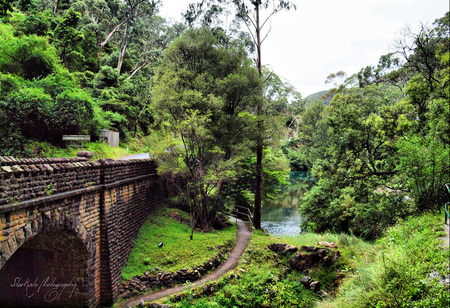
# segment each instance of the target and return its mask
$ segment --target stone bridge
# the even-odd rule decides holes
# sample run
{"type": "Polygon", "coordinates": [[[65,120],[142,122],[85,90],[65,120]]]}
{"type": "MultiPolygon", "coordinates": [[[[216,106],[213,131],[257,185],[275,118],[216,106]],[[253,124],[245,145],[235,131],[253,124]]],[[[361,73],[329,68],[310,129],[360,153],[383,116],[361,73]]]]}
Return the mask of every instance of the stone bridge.
{"type": "Polygon", "coordinates": [[[140,227],[151,210],[164,199],[173,195],[172,185],[157,175],[155,162],[149,159],[116,161],[110,160],[88,161],[84,158],[26,159],[17,160],[10,157],[0,157],[0,307],[17,306],[61,306],[65,305],[85,307],[110,306],[117,298],[122,268],[126,262],[140,227]]]}

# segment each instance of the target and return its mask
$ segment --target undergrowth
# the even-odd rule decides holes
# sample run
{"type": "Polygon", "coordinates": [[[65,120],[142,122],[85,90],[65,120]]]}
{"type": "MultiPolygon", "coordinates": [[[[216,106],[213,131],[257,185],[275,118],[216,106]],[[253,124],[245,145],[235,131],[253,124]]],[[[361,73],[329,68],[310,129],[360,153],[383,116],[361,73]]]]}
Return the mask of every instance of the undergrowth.
{"type": "Polygon", "coordinates": [[[444,282],[444,277],[449,277],[449,254],[448,247],[444,249],[442,238],[443,234],[442,217],[431,214],[421,216],[403,221],[388,229],[385,235],[373,244],[373,250],[376,254],[372,253],[371,257],[365,260],[361,260],[354,268],[353,274],[343,283],[337,297],[331,300],[322,302],[318,307],[437,307],[450,307],[449,285],[444,282]]]}
{"type": "Polygon", "coordinates": [[[86,142],[83,144],[83,148],[66,146],[64,147],[59,147],[47,142],[40,142],[29,140],[24,146],[25,150],[18,154],[17,154],[16,158],[31,157],[43,157],[47,158],[60,157],[76,157],[78,151],[90,151],[94,153],[92,160],[97,160],[102,158],[102,152],[104,158],[118,159],[128,155],[145,152],[147,149],[140,146],[136,140],[131,140],[129,144],[121,144],[120,147],[112,147],[108,146],[106,140],[104,147],[102,141],[92,142],[86,142]]]}
{"type": "MultiPolygon", "coordinates": [[[[298,237],[282,237],[266,236],[257,230],[253,236],[248,247],[235,271],[219,280],[213,287],[217,290],[210,297],[200,297],[185,295],[182,301],[178,302],[173,298],[166,302],[180,307],[287,307],[312,307],[321,299],[319,295],[304,287],[300,281],[305,274],[292,271],[288,264],[294,253],[279,257],[266,247],[271,243],[293,243],[294,240],[299,241],[304,245],[315,245],[324,239],[322,235],[308,234],[305,242],[301,240],[302,235],[298,237]]],[[[325,283],[325,277],[331,281],[324,284],[323,288],[332,288],[332,283],[337,277],[341,269],[346,267],[340,262],[331,268],[320,268],[307,274],[312,278],[325,283]]],[[[199,291],[194,290],[189,292],[194,293],[199,291]]]]}

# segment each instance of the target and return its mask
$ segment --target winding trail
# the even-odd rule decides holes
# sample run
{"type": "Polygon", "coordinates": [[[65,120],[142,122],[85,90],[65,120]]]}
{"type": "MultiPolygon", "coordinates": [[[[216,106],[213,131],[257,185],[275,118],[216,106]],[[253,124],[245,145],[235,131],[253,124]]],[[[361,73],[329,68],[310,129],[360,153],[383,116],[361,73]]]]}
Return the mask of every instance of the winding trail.
{"type": "MultiPolygon", "coordinates": [[[[190,288],[195,288],[208,282],[217,280],[230,270],[236,268],[241,256],[245,250],[253,234],[244,221],[237,220],[237,225],[238,229],[237,231],[236,242],[226,261],[219,266],[216,270],[191,284],[190,288]]],[[[145,294],[131,298],[120,303],[117,307],[123,308],[128,307],[134,307],[143,301],[146,302],[151,302],[183,291],[186,289],[185,285],[180,285],[175,287],[163,290],[145,294]]]]}

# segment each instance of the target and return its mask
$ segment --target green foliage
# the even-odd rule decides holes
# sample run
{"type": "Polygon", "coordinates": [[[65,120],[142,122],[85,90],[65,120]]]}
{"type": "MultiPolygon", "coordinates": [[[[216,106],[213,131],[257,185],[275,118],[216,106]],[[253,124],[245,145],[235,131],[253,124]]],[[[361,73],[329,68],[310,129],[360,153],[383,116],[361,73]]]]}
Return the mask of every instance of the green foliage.
{"type": "MultiPolygon", "coordinates": [[[[70,87],[75,84],[64,74],[53,74],[43,79],[30,82],[23,81],[15,87],[9,87],[9,91],[6,92],[2,104],[4,108],[3,112],[4,120],[10,123],[9,127],[5,126],[3,134],[5,136],[12,131],[16,131],[28,139],[46,140],[54,142],[60,142],[63,134],[79,134],[86,133],[93,129],[96,125],[94,113],[93,101],[89,94],[79,89],[70,87]]],[[[8,83],[1,83],[8,87],[8,83]]]]}
{"type": "Polygon", "coordinates": [[[432,133],[425,137],[418,135],[414,135],[404,139],[399,142],[399,148],[400,160],[398,165],[398,169],[404,172],[406,186],[420,211],[431,210],[436,210],[444,201],[443,186],[450,181],[450,163],[448,158],[450,157],[450,147],[441,142],[436,133],[432,133]]]}
{"type": "MultiPolygon", "coordinates": [[[[152,77],[161,59],[161,49],[166,48],[169,42],[185,29],[178,24],[171,26],[163,19],[154,15],[154,3],[150,1],[137,5],[126,2],[84,1],[61,1],[57,3],[22,0],[17,2],[17,9],[0,21],[0,34],[3,40],[0,49],[0,73],[9,76],[7,80],[2,77],[2,93],[9,92],[8,96],[20,88],[38,88],[51,96],[53,106],[59,118],[47,119],[45,125],[37,127],[37,131],[45,130],[50,125],[51,134],[43,135],[38,139],[54,142],[60,141],[60,135],[69,131],[90,133],[94,140],[98,137],[100,128],[114,129],[120,132],[122,141],[127,141],[129,137],[147,134],[154,119],[150,107],[152,84],[152,77]],[[118,69],[118,56],[123,63],[122,70],[118,69]],[[24,83],[22,78],[32,82],[24,83]],[[68,71],[76,73],[71,75],[68,71]]],[[[20,129],[21,125],[16,123],[10,126],[4,125],[1,129],[2,140],[7,140],[3,153],[25,153],[22,144],[33,136],[24,136],[20,129]]],[[[3,125],[6,120],[3,111],[0,116],[3,125]]],[[[4,95],[1,101],[6,102],[12,99],[4,95]]]]}
{"type": "Polygon", "coordinates": [[[34,10],[29,12],[22,17],[21,14],[17,13],[11,18],[11,24],[13,24],[15,29],[15,36],[28,35],[46,36],[50,34],[51,26],[52,14],[48,11],[42,11],[34,10]]]}
{"type": "MultiPolygon", "coordinates": [[[[263,170],[263,198],[268,199],[272,199],[281,194],[281,191],[289,185],[289,163],[288,161],[280,150],[275,151],[268,147],[264,149],[263,170]]],[[[236,180],[230,183],[227,183],[224,188],[224,193],[227,197],[227,202],[233,203],[250,208],[254,199],[254,192],[255,188],[254,177],[254,173],[256,162],[256,157],[252,156],[246,156],[246,157],[236,162],[236,180]]]]}
{"type": "Polygon", "coordinates": [[[81,14],[76,12],[71,8],[65,14],[53,32],[53,43],[58,49],[59,54],[63,62],[68,69],[72,71],[75,70],[81,70],[84,66],[84,57],[82,54],[82,49],[80,44],[84,39],[82,32],[77,29],[81,16],[81,14]]]}
{"type": "Polygon", "coordinates": [[[180,295],[183,300],[179,303],[174,303],[169,300],[165,302],[176,307],[323,307],[447,307],[450,298],[443,281],[450,273],[446,262],[450,256],[448,249],[442,246],[442,227],[441,217],[430,214],[426,214],[419,217],[408,219],[388,228],[386,233],[377,242],[366,242],[353,236],[327,233],[322,234],[306,233],[293,237],[276,238],[255,233],[236,270],[209,286],[214,288],[214,293],[208,296],[200,295],[202,288],[189,290],[189,296],[180,295]],[[334,242],[338,244],[341,255],[338,263],[330,268],[320,268],[310,271],[309,276],[320,281],[323,289],[336,296],[321,298],[300,284],[300,280],[305,274],[292,271],[287,272],[288,261],[293,255],[273,257],[273,252],[267,249],[267,245],[274,242],[291,244],[299,247],[317,245],[318,241],[334,242]]]}
{"type": "Polygon", "coordinates": [[[448,37],[442,36],[443,31],[448,30],[448,21],[441,20],[435,23],[434,29],[424,27],[418,35],[411,34],[415,39],[410,50],[414,50],[414,54],[404,54],[407,62],[403,64],[391,55],[383,56],[377,68],[367,67],[356,76],[349,78],[337,91],[330,105],[322,113],[307,110],[303,115],[304,128],[299,135],[299,143],[303,146],[296,157],[289,148],[284,152],[300,161],[310,162],[313,175],[319,179],[316,186],[305,197],[300,209],[305,216],[304,228],[321,232],[328,230],[353,233],[366,238],[378,238],[385,228],[401,218],[428,210],[438,210],[442,205],[443,185],[450,181],[449,174],[449,106],[447,68],[448,37]],[[352,87],[358,79],[358,87],[352,87]]]}
{"type": "Polygon", "coordinates": [[[24,78],[30,80],[34,78],[43,78],[52,73],[56,68],[58,64],[58,59],[55,48],[49,44],[46,38],[35,35],[16,37],[13,36],[13,30],[11,25],[7,25],[0,23],[0,34],[2,38],[2,43],[0,46],[0,71],[3,73],[10,73],[24,78]]]}
{"type": "Polygon", "coordinates": [[[4,16],[9,12],[7,11],[12,11],[12,0],[1,0],[0,3],[0,17],[3,16],[4,16]]]}
{"type": "MultiPolygon", "coordinates": [[[[118,86],[118,82],[119,74],[117,70],[109,66],[102,66],[99,71],[96,75],[93,81],[94,89],[96,91],[110,88],[114,88],[118,86]]],[[[99,95],[102,96],[102,94],[99,95]]]]}
{"type": "Polygon", "coordinates": [[[234,164],[238,161],[242,143],[248,140],[246,134],[253,127],[252,118],[248,112],[253,102],[254,88],[258,81],[254,69],[250,68],[248,59],[242,49],[237,45],[223,46],[208,28],[188,31],[170,45],[165,55],[166,62],[161,66],[156,79],[155,91],[156,105],[152,108],[159,113],[160,125],[167,126],[179,141],[156,154],[161,164],[161,170],[174,172],[188,179],[186,187],[179,187],[190,203],[198,221],[203,226],[208,226],[219,204],[216,199],[220,194],[224,182],[233,181],[236,175],[234,164]]]}
{"type": "Polygon", "coordinates": [[[298,126],[299,126],[299,132],[297,138],[293,138],[286,142],[283,147],[283,151],[291,161],[291,167],[292,171],[310,170],[312,169],[314,161],[326,157],[326,152],[329,145],[327,133],[327,127],[323,120],[323,113],[326,107],[321,101],[314,101],[309,104],[307,109],[301,114],[298,126]]]}
{"type": "MultiPolygon", "coordinates": [[[[287,267],[288,257],[282,258],[280,264],[275,267],[276,260],[272,257],[273,252],[270,251],[265,247],[274,240],[281,241],[272,237],[268,238],[259,234],[254,234],[250,244],[249,248],[242,258],[246,263],[241,262],[236,270],[232,273],[223,277],[214,285],[215,293],[208,297],[201,297],[197,299],[190,299],[187,297],[176,307],[313,307],[317,297],[313,292],[307,289],[300,283],[300,279],[303,275],[299,273],[293,272],[289,274],[285,272],[287,267]]],[[[192,294],[196,294],[196,290],[192,290],[192,294]]]]}
{"type": "Polygon", "coordinates": [[[26,88],[22,88],[8,95],[7,99],[3,106],[6,117],[13,125],[15,124],[25,137],[32,138],[37,136],[46,135],[50,129],[50,122],[51,112],[53,108],[53,101],[50,95],[44,92],[43,89],[35,87],[28,87],[26,88]]]}

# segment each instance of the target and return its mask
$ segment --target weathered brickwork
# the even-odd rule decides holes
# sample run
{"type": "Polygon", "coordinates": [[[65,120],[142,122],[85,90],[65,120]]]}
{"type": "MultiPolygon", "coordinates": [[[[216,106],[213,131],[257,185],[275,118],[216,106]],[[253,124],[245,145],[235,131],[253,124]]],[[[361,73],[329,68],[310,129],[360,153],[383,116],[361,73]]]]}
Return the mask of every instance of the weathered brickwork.
{"type": "MultiPolygon", "coordinates": [[[[82,256],[66,258],[69,264],[59,264],[63,266],[75,267],[73,272],[80,273],[76,279],[80,281],[76,298],[84,302],[85,306],[111,305],[117,298],[122,268],[125,264],[140,227],[151,209],[173,192],[169,184],[157,176],[155,162],[151,160],[135,160],[125,161],[103,160],[91,162],[83,158],[69,159],[22,160],[0,157],[0,280],[3,267],[18,249],[27,249],[37,256],[45,255],[46,239],[42,234],[50,234],[56,230],[60,230],[62,235],[75,234],[84,248],[73,252],[73,254],[85,254],[85,261],[81,262],[85,268],[80,269],[73,265],[74,260],[84,260],[82,256]],[[34,237],[38,239],[27,245],[23,245],[34,237]]],[[[63,260],[56,252],[57,248],[48,248],[57,260],[63,260]]],[[[58,239],[64,241],[64,236],[58,239]]]]}
{"type": "Polygon", "coordinates": [[[20,160],[0,158],[0,205],[38,198],[92,186],[100,184],[100,162],[89,162],[86,158],[46,159],[28,159],[20,160]]]}

